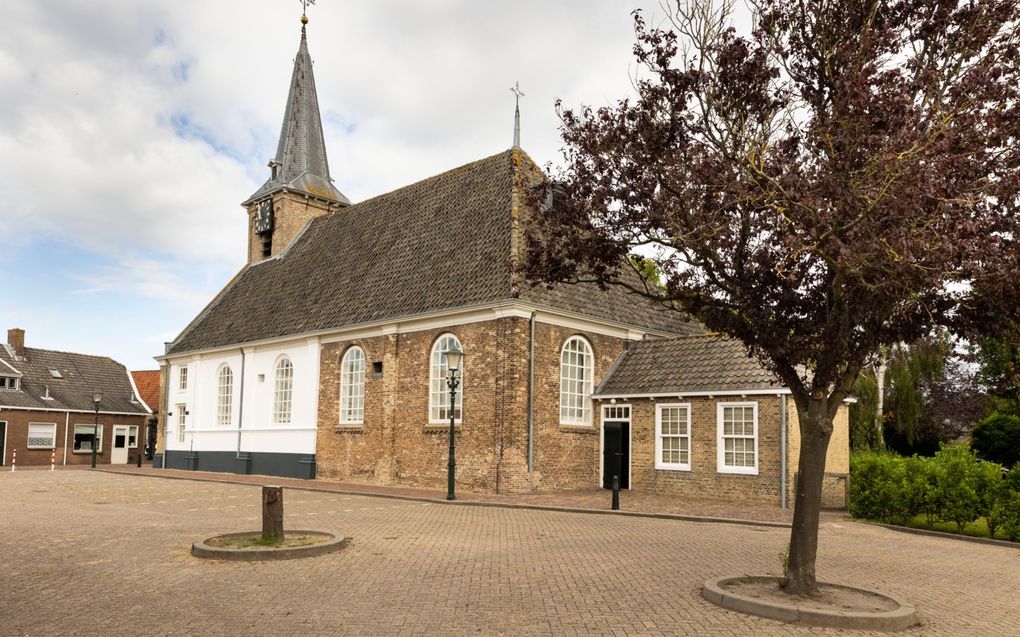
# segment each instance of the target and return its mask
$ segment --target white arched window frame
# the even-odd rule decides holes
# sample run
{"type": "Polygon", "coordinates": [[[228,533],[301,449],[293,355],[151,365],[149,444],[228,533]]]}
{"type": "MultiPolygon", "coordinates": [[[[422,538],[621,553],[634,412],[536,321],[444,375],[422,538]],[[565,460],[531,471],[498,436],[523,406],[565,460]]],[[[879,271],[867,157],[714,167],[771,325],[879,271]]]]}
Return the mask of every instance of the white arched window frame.
{"type": "Polygon", "coordinates": [[[361,425],[364,421],[365,371],[366,371],[364,351],[360,348],[355,346],[348,349],[341,360],[340,381],[340,424],[353,425],[361,425]]]}
{"type": "Polygon", "coordinates": [[[291,424],[293,384],[293,366],[289,358],[284,356],[276,363],[274,379],[273,424],[291,424]]]}
{"type": "MultiPolygon", "coordinates": [[[[433,345],[430,358],[430,412],[429,421],[433,424],[448,423],[450,418],[450,397],[447,382],[447,365],[445,353],[449,351],[454,344],[459,349],[463,350],[458,339],[453,334],[443,334],[433,345]]],[[[460,382],[455,398],[454,413],[454,422],[461,422],[462,418],[464,364],[463,361],[458,375],[460,382]]]]}
{"type": "Polygon", "coordinates": [[[590,344],[581,336],[572,336],[565,342],[561,351],[560,376],[560,423],[568,425],[592,425],[591,397],[593,386],[593,353],[590,344]]]}
{"type": "Polygon", "coordinates": [[[233,377],[232,370],[229,365],[225,364],[220,367],[217,376],[218,381],[217,404],[217,423],[222,426],[230,426],[232,421],[233,377]]]}

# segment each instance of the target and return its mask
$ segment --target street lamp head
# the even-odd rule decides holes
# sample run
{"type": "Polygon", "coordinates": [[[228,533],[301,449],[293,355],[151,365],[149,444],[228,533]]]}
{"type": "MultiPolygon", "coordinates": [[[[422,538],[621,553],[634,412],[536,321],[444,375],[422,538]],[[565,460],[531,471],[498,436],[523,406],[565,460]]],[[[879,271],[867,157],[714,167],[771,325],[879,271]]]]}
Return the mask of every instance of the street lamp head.
{"type": "Polygon", "coordinates": [[[101,401],[104,393],[100,390],[94,390],[92,396],[93,402],[98,405],[101,401]]]}
{"type": "Polygon", "coordinates": [[[455,373],[461,368],[463,362],[464,354],[454,343],[449,351],[446,352],[446,357],[447,367],[450,372],[455,373]]]}

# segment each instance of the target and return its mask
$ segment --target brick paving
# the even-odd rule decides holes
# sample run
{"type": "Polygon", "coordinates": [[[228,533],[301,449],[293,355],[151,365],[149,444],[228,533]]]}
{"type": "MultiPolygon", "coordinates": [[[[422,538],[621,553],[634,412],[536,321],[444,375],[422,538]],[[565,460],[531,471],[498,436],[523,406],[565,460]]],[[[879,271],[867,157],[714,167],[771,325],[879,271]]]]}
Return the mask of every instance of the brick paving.
{"type": "MultiPolygon", "coordinates": [[[[719,574],[778,573],[788,531],[782,528],[507,508],[467,506],[320,491],[285,491],[286,525],[351,535],[353,543],[340,553],[302,560],[250,564],[202,560],[189,556],[190,543],[214,534],[258,528],[260,495],[255,485],[164,479],[94,471],[0,472],[0,536],[5,556],[0,562],[0,635],[500,635],[838,635],[838,631],[785,624],[726,611],[701,600],[700,583],[719,574]]],[[[819,577],[825,580],[878,589],[916,603],[925,623],[902,635],[1020,635],[1020,550],[905,534],[837,519],[824,521],[820,535],[819,577]]]]}

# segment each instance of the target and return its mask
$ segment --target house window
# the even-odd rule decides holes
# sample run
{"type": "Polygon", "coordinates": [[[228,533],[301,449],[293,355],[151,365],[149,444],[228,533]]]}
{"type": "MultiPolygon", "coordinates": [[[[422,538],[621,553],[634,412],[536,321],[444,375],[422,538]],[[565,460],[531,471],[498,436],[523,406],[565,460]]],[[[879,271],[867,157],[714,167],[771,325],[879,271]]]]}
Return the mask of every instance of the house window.
{"type": "Polygon", "coordinates": [[[28,434],[27,447],[31,449],[51,449],[55,447],[56,427],[56,423],[29,423],[28,430],[28,434]]]}
{"type": "Polygon", "coordinates": [[[98,425],[98,435],[94,435],[96,431],[94,424],[74,424],[73,447],[73,453],[91,453],[94,443],[97,453],[102,453],[103,429],[103,425],[98,425]]]}
{"type": "Polygon", "coordinates": [[[274,405],[273,412],[273,424],[289,424],[291,420],[292,394],[293,388],[293,365],[289,359],[285,356],[278,361],[275,371],[274,405]]]}
{"type": "Polygon", "coordinates": [[[0,377],[0,389],[17,390],[18,388],[18,377],[0,377]]]}
{"type": "Polygon", "coordinates": [[[232,399],[233,377],[232,371],[229,365],[224,364],[220,369],[218,374],[217,419],[220,426],[228,426],[231,424],[232,412],[232,399]]]}
{"type": "Polygon", "coordinates": [[[718,437],[717,441],[718,457],[718,473],[735,473],[757,475],[758,471],[757,444],[758,418],[756,401],[746,403],[719,403],[718,408],[718,437]]]}
{"type": "Polygon", "coordinates": [[[139,427],[137,425],[129,426],[128,443],[128,448],[138,448],[138,431],[139,427]]]}
{"type": "Polygon", "coordinates": [[[188,387],[188,366],[183,366],[179,368],[179,391],[186,391],[188,387]]]}
{"type": "Polygon", "coordinates": [[[561,352],[560,379],[560,424],[581,425],[588,425],[592,424],[591,407],[591,399],[593,372],[593,356],[591,347],[586,340],[578,336],[573,336],[566,341],[561,352]]]}
{"type": "Polygon", "coordinates": [[[662,470],[691,470],[690,453],[690,408],[688,404],[656,404],[656,452],[655,468],[662,470]]]}
{"type": "MultiPolygon", "coordinates": [[[[449,351],[455,346],[459,349],[463,349],[458,339],[450,333],[440,337],[433,345],[430,358],[430,423],[438,424],[448,422],[451,416],[450,411],[450,396],[447,381],[448,368],[445,353],[449,351]]],[[[455,422],[460,422],[462,418],[463,392],[464,387],[463,380],[464,370],[462,361],[462,368],[458,373],[461,383],[455,397],[455,404],[453,408],[453,415],[455,422]]]]}
{"type": "Polygon", "coordinates": [[[352,347],[344,354],[341,365],[340,408],[340,424],[363,424],[364,414],[365,369],[365,356],[360,347],[352,347]]]}
{"type": "Polygon", "coordinates": [[[177,416],[177,443],[185,443],[185,425],[187,412],[185,404],[178,404],[175,409],[177,416]]]}

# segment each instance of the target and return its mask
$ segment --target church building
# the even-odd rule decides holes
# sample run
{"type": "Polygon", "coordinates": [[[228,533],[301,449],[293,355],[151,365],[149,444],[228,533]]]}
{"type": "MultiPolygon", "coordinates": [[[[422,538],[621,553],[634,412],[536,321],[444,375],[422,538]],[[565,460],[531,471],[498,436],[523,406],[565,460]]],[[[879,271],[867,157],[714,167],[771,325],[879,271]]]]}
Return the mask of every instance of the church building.
{"type": "MultiPolygon", "coordinates": [[[[247,212],[248,261],[243,268],[159,356],[162,375],[163,453],[155,466],[437,488],[446,484],[450,421],[455,420],[457,489],[504,493],[607,487],[615,474],[623,488],[782,502],[793,485],[796,460],[796,415],[788,392],[733,342],[707,333],[702,326],[617,286],[603,291],[592,285],[532,286],[519,275],[529,211],[525,192],[545,176],[518,144],[490,156],[355,204],[336,188],[329,170],[308,43],[303,24],[277,149],[266,183],[242,203],[247,212]],[[447,385],[447,351],[464,352],[453,404],[447,385]]],[[[845,408],[837,420],[829,468],[835,488],[848,469],[845,408]]]]}

